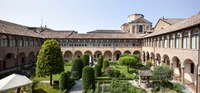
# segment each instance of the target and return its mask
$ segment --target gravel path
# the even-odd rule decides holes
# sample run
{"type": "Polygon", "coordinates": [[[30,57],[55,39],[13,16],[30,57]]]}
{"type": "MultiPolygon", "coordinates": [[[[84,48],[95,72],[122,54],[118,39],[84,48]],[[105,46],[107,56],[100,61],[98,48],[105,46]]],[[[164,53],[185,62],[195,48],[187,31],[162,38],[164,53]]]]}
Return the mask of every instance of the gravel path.
{"type": "Polygon", "coordinates": [[[77,81],[75,81],[75,85],[69,90],[69,93],[82,93],[82,79],[81,79],[77,81]]]}

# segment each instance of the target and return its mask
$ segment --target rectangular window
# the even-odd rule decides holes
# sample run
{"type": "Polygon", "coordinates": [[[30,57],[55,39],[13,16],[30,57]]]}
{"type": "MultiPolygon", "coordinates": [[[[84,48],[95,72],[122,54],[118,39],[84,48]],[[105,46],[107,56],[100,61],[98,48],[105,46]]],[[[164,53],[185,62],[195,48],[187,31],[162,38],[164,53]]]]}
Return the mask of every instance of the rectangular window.
{"type": "Polygon", "coordinates": [[[166,38],[165,40],[165,48],[167,48],[168,44],[168,40],[166,38]]]}
{"type": "Polygon", "coordinates": [[[183,40],[183,48],[187,49],[188,47],[188,37],[184,37],[183,40]]]}
{"type": "Polygon", "coordinates": [[[170,48],[173,48],[173,39],[170,39],[170,48]]]}
{"type": "Polygon", "coordinates": [[[179,48],[180,44],[179,46],[180,42],[180,38],[177,38],[176,41],[176,48],[179,48]]]}

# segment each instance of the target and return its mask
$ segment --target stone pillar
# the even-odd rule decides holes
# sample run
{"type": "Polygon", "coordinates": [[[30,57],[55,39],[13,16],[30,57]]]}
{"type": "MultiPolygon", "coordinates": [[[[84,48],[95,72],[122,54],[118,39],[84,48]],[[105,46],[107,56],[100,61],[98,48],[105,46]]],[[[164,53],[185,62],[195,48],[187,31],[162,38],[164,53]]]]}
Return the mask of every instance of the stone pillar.
{"type": "Polygon", "coordinates": [[[133,29],[133,25],[130,24],[129,26],[130,30],[130,33],[134,33],[131,31],[133,31],[132,27],[133,29]]]}
{"type": "Polygon", "coordinates": [[[137,33],[138,32],[137,27],[138,29],[138,25],[135,25],[135,31],[134,29],[135,32],[133,33],[137,33]]]}
{"type": "Polygon", "coordinates": [[[188,49],[191,49],[191,47],[192,41],[191,43],[192,40],[191,35],[191,31],[189,31],[188,34],[188,49]]]}
{"type": "Polygon", "coordinates": [[[173,35],[173,48],[175,48],[176,42],[175,34],[171,34],[173,35]]]}
{"type": "Polygon", "coordinates": [[[167,35],[167,48],[170,48],[170,35],[167,35]]]}
{"type": "Polygon", "coordinates": [[[165,42],[165,38],[166,37],[162,36],[162,48],[166,47],[164,46],[165,44],[164,40],[165,42]]]}
{"type": "Polygon", "coordinates": [[[170,62],[170,67],[173,68],[173,62],[170,62]]]}
{"type": "Polygon", "coordinates": [[[184,76],[185,71],[185,67],[182,67],[182,74],[181,72],[182,76],[181,80],[184,85],[185,81],[184,76]]]}

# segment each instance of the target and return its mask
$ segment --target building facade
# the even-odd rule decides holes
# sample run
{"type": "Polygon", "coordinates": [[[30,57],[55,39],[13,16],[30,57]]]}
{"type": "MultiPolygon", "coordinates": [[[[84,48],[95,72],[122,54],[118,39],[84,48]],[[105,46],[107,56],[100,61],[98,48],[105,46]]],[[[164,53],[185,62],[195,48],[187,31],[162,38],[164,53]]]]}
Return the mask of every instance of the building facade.
{"type": "Polygon", "coordinates": [[[133,14],[128,16],[128,22],[123,24],[121,27],[121,30],[96,30],[88,32],[85,34],[80,34],[75,31],[59,31],[53,30],[49,28],[43,27],[30,27],[17,24],[0,20],[0,74],[8,72],[12,70],[16,70],[19,66],[24,65],[35,64],[39,50],[43,42],[48,39],[56,39],[60,44],[63,55],[64,60],[68,61],[72,59],[77,57],[81,57],[83,54],[87,54],[93,56],[93,60],[96,61],[99,55],[103,55],[105,59],[107,59],[112,62],[117,61],[120,55],[125,54],[141,54],[141,59],[144,63],[148,60],[152,60],[153,65],[164,65],[172,67],[174,70],[174,78],[189,87],[192,91],[200,93],[200,70],[199,65],[200,57],[199,53],[200,13],[197,14],[185,19],[179,19],[163,18],[159,19],[159,20],[154,28],[152,27],[152,23],[145,19],[143,14],[133,14]]]}

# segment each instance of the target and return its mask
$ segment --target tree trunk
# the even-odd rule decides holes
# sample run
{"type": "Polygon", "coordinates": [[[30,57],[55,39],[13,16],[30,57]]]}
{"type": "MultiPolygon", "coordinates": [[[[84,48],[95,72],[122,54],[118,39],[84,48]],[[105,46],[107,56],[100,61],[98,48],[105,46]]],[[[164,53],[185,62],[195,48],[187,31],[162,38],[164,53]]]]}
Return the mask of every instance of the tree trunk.
{"type": "Polygon", "coordinates": [[[21,93],[20,92],[21,87],[17,88],[17,93],[21,93]]]}
{"type": "Polygon", "coordinates": [[[50,85],[52,86],[53,85],[52,82],[52,74],[50,74],[50,85]]]}

